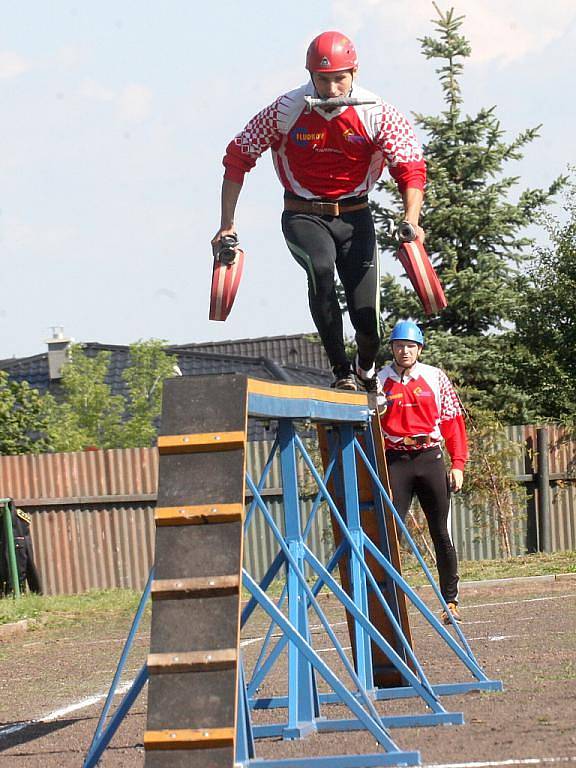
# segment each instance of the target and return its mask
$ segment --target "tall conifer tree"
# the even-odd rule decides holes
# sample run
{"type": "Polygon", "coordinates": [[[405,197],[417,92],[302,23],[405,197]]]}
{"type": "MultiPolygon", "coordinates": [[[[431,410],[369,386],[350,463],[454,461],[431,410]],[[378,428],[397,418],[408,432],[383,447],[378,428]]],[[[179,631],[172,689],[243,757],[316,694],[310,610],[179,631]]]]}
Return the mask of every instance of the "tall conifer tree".
{"type": "MultiPolygon", "coordinates": [[[[382,280],[381,303],[386,329],[398,319],[409,317],[423,323],[429,345],[426,360],[446,368],[457,381],[465,399],[484,409],[506,411],[507,420],[516,422],[524,416],[526,396],[510,383],[509,369],[502,358],[518,301],[515,280],[534,242],[524,235],[525,228],[536,221],[563,182],[563,178],[556,179],[548,189],[524,189],[513,203],[509,196],[519,178],[504,174],[506,163],[522,158],[523,148],[538,136],[539,126],[527,129],[508,142],[494,106],[482,109],[474,116],[464,114],[460,81],[464,61],[471,53],[469,42],[462,33],[463,16],[456,16],[453,9],[443,13],[435,3],[437,13],[435,37],[426,36],[421,41],[424,57],[438,62],[437,70],[446,108],[440,114],[431,116],[415,113],[415,124],[427,138],[423,143],[428,172],[426,195],[421,221],[426,234],[426,248],[445,289],[448,305],[437,317],[426,318],[411,285],[407,287],[388,273],[382,280]]],[[[380,182],[379,189],[390,194],[390,205],[375,205],[375,218],[381,225],[378,235],[380,246],[388,251],[396,248],[386,226],[389,219],[400,220],[403,212],[392,181],[380,182]]]]}

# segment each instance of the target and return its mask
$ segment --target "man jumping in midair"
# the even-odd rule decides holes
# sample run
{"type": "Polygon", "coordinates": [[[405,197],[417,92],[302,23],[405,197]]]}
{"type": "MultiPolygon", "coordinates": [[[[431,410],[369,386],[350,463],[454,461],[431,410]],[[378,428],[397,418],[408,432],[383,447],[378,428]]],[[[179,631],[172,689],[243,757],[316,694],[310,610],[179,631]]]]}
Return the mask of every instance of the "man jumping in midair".
{"type": "Polygon", "coordinates": [[[310,82],[281,96],[251,119],[226,149],[221,201],[221,224],[212,242],[216,250],[223,236],[235,234],[235,211],[245,175],[268,148],[272,151],[275,170],[284,189],[283,233],[292,256],[307,272],[310,311],[334,372],[334,388],[356,391],[358,384],[368,392],[378,392],[379,384],[374,363],[380,345],[379,268],[375,229],[367,198],[386,166],[397,184],[404,203],[404,216],[422,242],[425,236],[418,224],[426,176],[422,151],[409,122],[395,107],[355,84],[358,61],[353,43],[343,34],[331,30],[316,37],[307,50],[306,67],[310,75],[310,82]],[[351,362],[346,355],[341,311],[336,293],[335,269],[342,284],[357,346],[357,356],[351,362]]]}

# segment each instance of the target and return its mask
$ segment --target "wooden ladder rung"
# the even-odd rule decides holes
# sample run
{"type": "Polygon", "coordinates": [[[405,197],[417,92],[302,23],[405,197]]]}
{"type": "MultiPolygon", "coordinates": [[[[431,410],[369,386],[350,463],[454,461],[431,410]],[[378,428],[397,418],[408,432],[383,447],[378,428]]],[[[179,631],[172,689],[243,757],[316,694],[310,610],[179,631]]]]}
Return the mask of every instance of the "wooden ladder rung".
{"type": "Polygon", "coordinates": [[[230,649],[197,651],[191,652],[152,653],[148,655],[147,667],[150,674],[167,674],[179,672],[213,671],[227,669],[234,669],[237,663],[237,653],[235,647],[230,649]]]}
{"type": "Polygon", "coordinates": [[[244,509],[242,504],[234,503],[228,504],[211,504],[191,506],[157,507],[155,511],[155,522],[157,526],[182,525],[193,525],[242,521],[244,509]]]}
{"type": "Polygon", "coordinates": [[[238,573],[231,575],[174,579],[164,579],[154,580],[152,584],[151,593],[153,600],[187,598],[238,594],[240,586],[240,577],[238,573]]]}
{"type": "Polygon", "coordinates": [[[145,750],[169,750],[202,749],[229,746],[233,746],[235,733],[233,727],[223,728],[187,729],[169,729],[154,731],[146,731],[144,735],[144,744],[145,750]]]}
{"type": "Polygon", "coordinates": [[[158,436],[158,449],[160,454],[179,454],[184,453],[209,451],[230,450],[243,447],[246,442],[246,433],[242,431],[223,432],[175,435],[158,436]]]}

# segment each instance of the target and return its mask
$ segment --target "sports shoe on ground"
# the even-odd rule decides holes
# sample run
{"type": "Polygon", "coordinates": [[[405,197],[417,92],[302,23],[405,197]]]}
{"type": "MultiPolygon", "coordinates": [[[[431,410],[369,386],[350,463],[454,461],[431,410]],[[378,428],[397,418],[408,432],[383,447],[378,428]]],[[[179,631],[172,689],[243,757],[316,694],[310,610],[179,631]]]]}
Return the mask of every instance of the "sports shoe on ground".
{"type": "Polygon", "coordinates": [[[456,603],[450,602],[447,604],[448,612],[444,610],[440,613],[440,618],[443,624],[447,626],[452,623],[451,619],[459,624],[461,621],[461,617],[456,603]]]}
{"type": "Polygon", "coordinates": [[[331,386],[333,388],[345,391],[356,391],[358,390],[356,379],[350,367],[333,368],[335,378],[331,386]]]}
{"type": "Polygon", "coordinates": [[[357,356],[354,365],[356,377],[362,389],[368,393],[379,395],[383,393],[382,386],[377,374],[374,366],[369,370],[365,370],[360,367],[358,363],[358,359],[357,356]]]}

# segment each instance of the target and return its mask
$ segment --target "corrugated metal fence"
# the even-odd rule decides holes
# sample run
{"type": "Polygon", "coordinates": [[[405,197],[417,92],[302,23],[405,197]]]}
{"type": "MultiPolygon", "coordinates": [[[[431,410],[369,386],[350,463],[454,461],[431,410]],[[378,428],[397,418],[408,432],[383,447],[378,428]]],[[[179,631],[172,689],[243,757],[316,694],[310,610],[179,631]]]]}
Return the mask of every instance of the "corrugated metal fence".
{"type": "MultiPolygon", "coordinates": [[[[32,515],[32,534],[36,560],[42,577],[45,592],[49,594],[75,593],[97,588],[143,588],[153,559],[154,532],[153,514],[156,497],[157,467],[156,449],[133,449],[0,457],[0,497],[11,497],[32,515]]],[[[576,460],[576,444],[559,429],[550,427],[550,541],[552,550],[576,550],[576,490],[571,478],[576,460]]],[[[526,514],[515,519],[512,526],[512,554],[521,554],[538,548],[538,511],[539,496],[535,463],[536,429],[532,427],[510,427],[508,436],[525,446],[524,454],[517,459],[514,472],[528,487],[526,514]]],[[[456,497],[452,517],[453,536],[460,556],[468,560],[499,557],[497,535],[494,526],[479,529],[462,497],[456,497]]],[[[245,548],[247,565],[257,577],[262,576],[278,550],[260,513],[256,511],[245,548]]],[[[262,490],[275,520],[282,529],[282,502],[279,464],[275,462],[262,490]]],[[[330,536],[326,511],[322,509],[309,533],[312,549],[324,557],[329,546],[330,536]]],[[[259,478],[271,450],[272,442],[249,443],[248,468],[253,478],[259,478]]],[[[302,514],[306,520],[312,508],[314,491],[303,464],[299,469],[303,487],[302,514]]]]}

